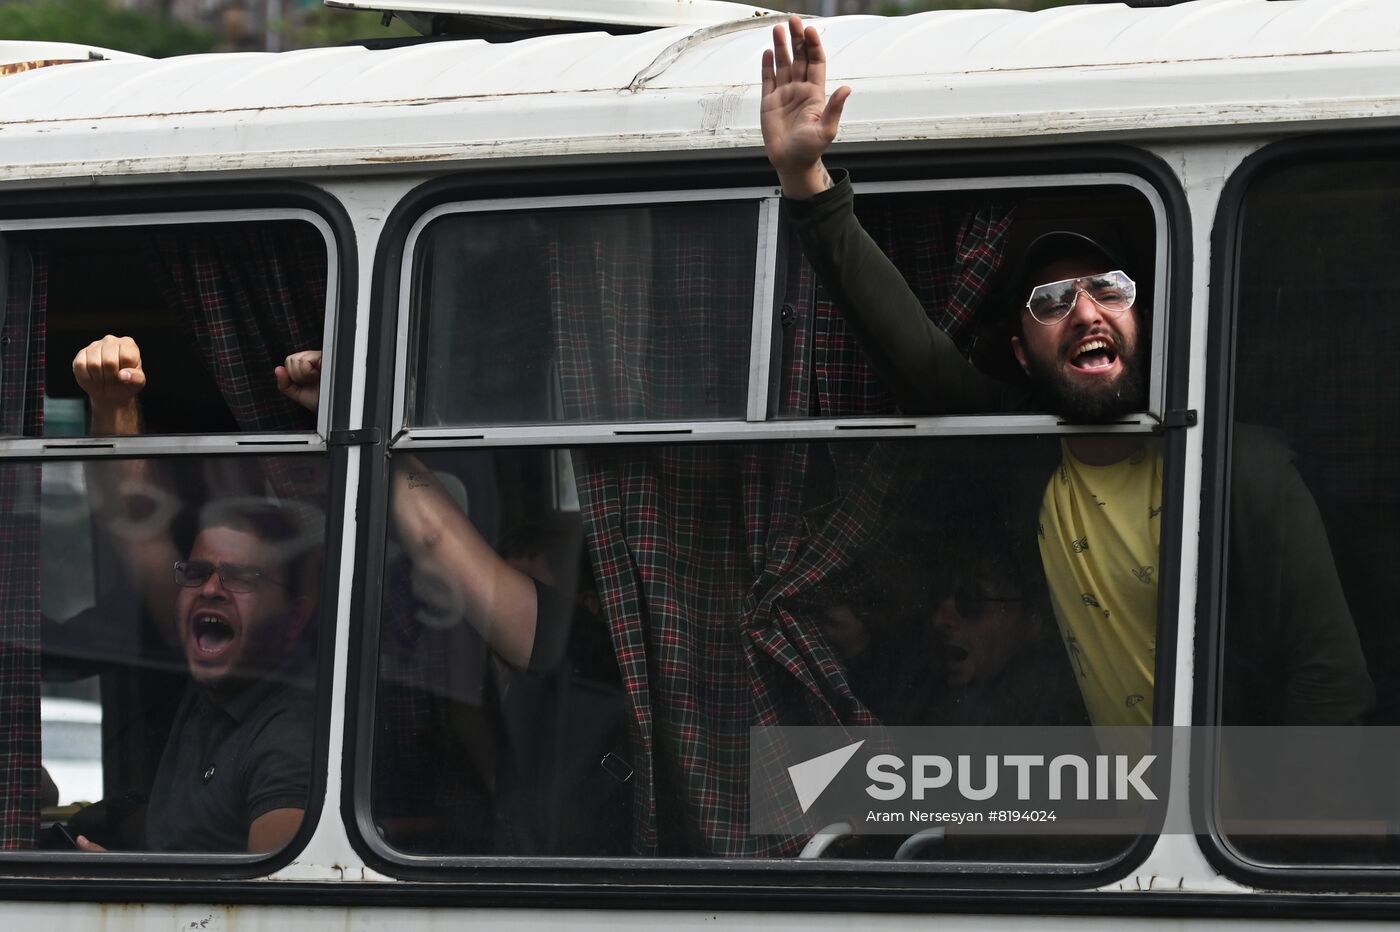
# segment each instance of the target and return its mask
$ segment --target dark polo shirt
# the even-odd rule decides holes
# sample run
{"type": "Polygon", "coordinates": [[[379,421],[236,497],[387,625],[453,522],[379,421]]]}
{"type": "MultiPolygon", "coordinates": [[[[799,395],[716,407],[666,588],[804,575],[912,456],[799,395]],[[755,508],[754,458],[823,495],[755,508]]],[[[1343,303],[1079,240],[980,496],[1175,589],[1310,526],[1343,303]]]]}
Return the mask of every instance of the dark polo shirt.
{"type": "Polygon", "coordinates": [[[277,808],[306,808],[314,721],[311,695],[282,681],[270,680],[249,687],[221,706],[214,706],[194,684],[185,690],[157,770],[147,810],[147,849],[154,851],[205,852],[246,852],[249,827],[256,818],[277,808]]]}

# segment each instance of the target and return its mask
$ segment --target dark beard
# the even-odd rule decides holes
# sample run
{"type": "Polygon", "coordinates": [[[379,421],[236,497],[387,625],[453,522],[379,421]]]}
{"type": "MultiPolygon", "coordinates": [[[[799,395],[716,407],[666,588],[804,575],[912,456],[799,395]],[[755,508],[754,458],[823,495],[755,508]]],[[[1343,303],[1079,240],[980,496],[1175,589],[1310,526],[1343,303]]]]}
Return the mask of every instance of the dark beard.
{"type": "Polygon", "coordinates": [[[1123,371],[1117,380],[1108,385],[1078,384],[1059,368],[1052,366],[1043,366],[1037,358],[1027,356],[1027,372],[1035,391],[1040,407],[1067,422],[1081,424],[1103,424],[1120,420],[1129,414],[1145,410],[1147,401],[1147,368],[1141,346],[1134,346],[1130,355],[1122,355],[1123,371]]]}

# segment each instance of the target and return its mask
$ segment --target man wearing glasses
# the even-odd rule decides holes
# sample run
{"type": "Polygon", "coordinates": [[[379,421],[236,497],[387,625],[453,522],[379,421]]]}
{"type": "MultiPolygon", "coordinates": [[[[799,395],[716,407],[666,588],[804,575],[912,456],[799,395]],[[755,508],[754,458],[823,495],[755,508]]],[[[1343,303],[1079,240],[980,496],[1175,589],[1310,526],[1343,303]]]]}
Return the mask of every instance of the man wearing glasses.
{"type": "MultiPolygon", "coordinates": [[[[286,845],[300,827],[309,790],[313,706],[309,692],[297,686],[315,604],[306,586],[308,560],[315,554],[310,532],[295,509],[256,499],[215,499],[204,507],[190,552],[177,562],[174,540],[161,533],[128,545],[127,554],[159,624],[184,661],[190,677],[156,771],[146,809],[145,848],[153,851],[269,853],[286,845]]],[[[80,352],[73,365],[76,380],[89,397],[94,433],[135,433],[140,426],[136,398],[146,382],[137,345],[129,338],[108,337],[80,352]]],[[[81,850],[102,851],[104,847],[80,835],[76,840],[81,850]]]]}
{"type": "MultiPolygon", "coordinates": [[[[1030,393],[976,370],[928,317],[902,276],[855,220],[850,180],[828,174],[821,157],[835,137],[850,87],[825,97],[826,57],[818,32],[795,17],[773,31],[773,49],[763,54],[760,117],[766,153],[780,176],[787,213],[802,239],[804,252],[882,378],[908,412],[946,414],[1045,409],[1072,423],[1104,424],[1145,408],[1149,367],[1133,269],[1107,245],[1073,230],[1043,234],[1012,262],[1013,315],[1009,347],[1028,378],[1030,393]]],[[[1095,724],[1144,724],[1152,721],[1162,463],[1158,444],[1135,437],[1074,435],[1063,439],[1061,459],[1044,491],[1038,525],[1040,550],[1054,611],[1090,717],[1095,724]]],[[[1357,721],[1374,704],[1374,692],[1315,504],[1277,442],[1249,442],[1250,432],[1241,429],[1236,445],[1235,474],[1249,476],[1231,503],[1234,520],[1256,531],[1260,545],[1232,557],[1231,621],[1227,657],[1252,663],[1252,674],[1227,677],[1227,685],[1262,684],[1234,706],[1235,721],[1317,723],[1357,721]],[[1251,589],[1233,592],[1234,579],[1251,589]]]]}

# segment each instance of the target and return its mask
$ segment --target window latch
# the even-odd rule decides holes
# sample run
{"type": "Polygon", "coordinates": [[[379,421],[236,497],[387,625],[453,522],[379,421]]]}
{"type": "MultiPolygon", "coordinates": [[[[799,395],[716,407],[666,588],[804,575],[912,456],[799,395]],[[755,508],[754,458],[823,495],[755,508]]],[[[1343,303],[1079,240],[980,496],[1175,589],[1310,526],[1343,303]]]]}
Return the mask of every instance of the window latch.
{"type": "Polygon", "coordinates": [[[377,445],[381,440],[381,431],[377,428],[364,428],[355,430],[331,430],[327,437],[327,444],[331,447],[377,445]]]}
{"type": "Polygon", "coordinates": [[[1196,426],[1198,421],[1198,412],[1194,409],[1173,409],[1165,412],[1161,422],[1162,428],[1184,428],[1196,426]]]}

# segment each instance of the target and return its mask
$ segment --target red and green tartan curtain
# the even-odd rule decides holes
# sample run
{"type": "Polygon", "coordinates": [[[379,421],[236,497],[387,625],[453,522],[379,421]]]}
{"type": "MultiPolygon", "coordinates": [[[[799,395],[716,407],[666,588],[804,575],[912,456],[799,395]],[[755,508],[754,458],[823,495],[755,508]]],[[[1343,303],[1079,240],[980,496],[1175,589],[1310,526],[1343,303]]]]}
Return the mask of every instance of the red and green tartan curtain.
{"type": "MultiPolygon", "coordinates": [[[[853,565],[884,524],[901,476],[898,456],[885,444],[769,444],[597,447],[573,451],[589,551],[632,711],[634,854],[792,855],[801,839],[759,837],[748,832],[748,728],[759,724],[874,724],[874,717],[852,694],[841,666],[802,599],[853,565]],[[830,456],[836,478],[819,503],[808,500],[807,475],[812,456],[830,456]]],[[[671,407],[670,386],[688,386],[742,359],[741,378],[747,367],[751,278],[724,272],[753,258],[734,254],[749,218],[734,212],[677,209],[655,215],[644,240],[608,231],[554,237],[550,247],[550,286],[566,420],[596,420],[609,411],[639,419],[686,416],[671,407]]],[[[961,342],[1000,262],[1010,215],[999,207],[944,213],[895,204],[863,218],[934,314],[961,342]]],[[[840,316],[820,294],[809,266],[793,262],[786,273],[778,412],[781,417],[890,414],[893,405],[840,316]]],[[[788,255],[801,255],[794,238],[788,255]]]]}
{"type": "MultiPolygon", "coordinates": [[[[10,462],[0,464],[0,659],[0,787],[0,850],[28,849],[34,844],[38,818],[39,773],[41,764],[40,665],[39,513],[41,469],[38,463],[10,462]]],[[[43,431],[45,328],[48,269],[44,254],[17,247],[9,248],[4,320],[0,322],[0,433],[6,436],[42,437],[43,431]]]]}
{"type": "MultiPolygon", "coordinates": [[[[324,239],[315,226],[299,220],[260,223],[221,223],[162,228],[153,232],[148,243],[147,263],[169,307],[175,310],[182,331],[209,372],[240,430],[253,432],[314,430],[316,417],[281,394],[275,385],[274,370],[290,353],[322,347],[329,264],[324,239]]],[[[317,458],[282,459],[268,465],[266,476],[244,476],[250,494],[263,494],[267,484],[281,497],[320,504],[325,497],[324,464],[317,458]]],[[[235,495],[234,488],[210,490],[235,495]]]]}
{"type": "Polygon", "coordinates": [[[272,373],[289,353],[322,347],[327,281],[327,255],[323,238],[313,225],[298,220],[267,223],[233,223],[164,228],[152,234],[149,264],[169,306],[177,310],[182,329],[213,378],[240,429],[247,431],[308,430],[314,428],[314,416],[283,396],[276,388],[272,373]]]}

